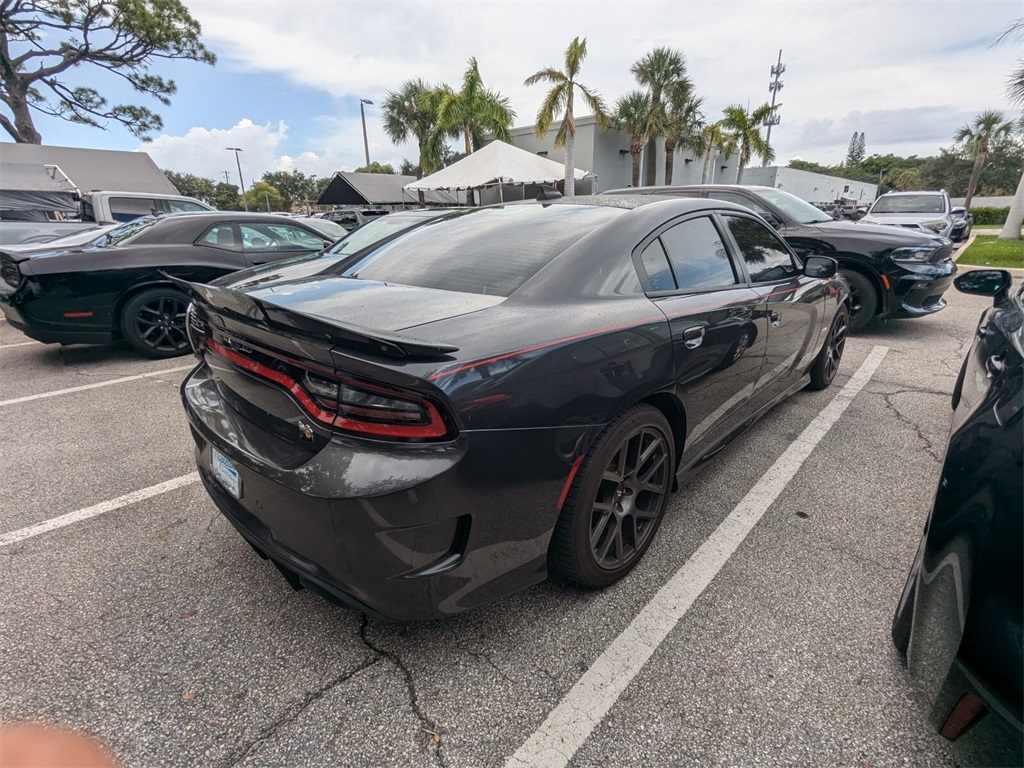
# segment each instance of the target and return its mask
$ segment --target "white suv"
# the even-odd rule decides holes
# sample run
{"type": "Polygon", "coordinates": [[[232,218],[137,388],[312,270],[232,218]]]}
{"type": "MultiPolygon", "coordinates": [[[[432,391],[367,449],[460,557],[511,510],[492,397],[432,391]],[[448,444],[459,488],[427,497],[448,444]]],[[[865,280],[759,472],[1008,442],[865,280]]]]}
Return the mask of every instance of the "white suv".
{"type": "Polygon", "coordinates": [[[949,238],[954,241],[960,241],[969,234],[972,224],[971,218],[963,207],[954,208],[947,193],[943,191],[916,191],[912,192],[888,192],[875,201],[859,223],[891,225],[949,238]]]}

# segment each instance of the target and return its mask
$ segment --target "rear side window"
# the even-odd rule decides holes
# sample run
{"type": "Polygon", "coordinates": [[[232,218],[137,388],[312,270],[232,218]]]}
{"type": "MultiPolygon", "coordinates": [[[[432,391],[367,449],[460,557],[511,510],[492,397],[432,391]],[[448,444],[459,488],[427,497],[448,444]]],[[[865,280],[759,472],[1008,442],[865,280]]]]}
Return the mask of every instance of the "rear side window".
{"type": "Polygon", "coordinates": [[[191,201],[183,200],[172,200],[167,201],[171,212],[174,213],[207,211],[209,209],[201,205],[191,201]]]}
{"type": "Polygon", "coordinates": [[[787,278],[797,274],[797,269],[790,253],[774,233],[764,223],[750,218],[723,214],[724,219],[738,246],[750,274],[752,282],[768,282],[787,278]]]}
{"type": "Polygon", "coordinates": [[[667,254],[679,288],[683,290],[729,286],[737,284],[737,279],[722,237],[708,216],[688,220],[669,228],[660,235],[660,239],[667,254]]]}
{"type": "Polygon", "coordinates": [[[115,221],[126,222],[142,216],[156,215],[163,212],[157,199],[141,198],[110,197],[109,204],[112,217],[115,221]]]}
{"type": "Polygon", "coordinates": [[[343,276],[452,291],[490,295],[509,296],[555,257],[594,229],[622,214],[623,210],[611,207],[560,205],[515,205],[475,210],[416,229],[380,247],[344,271],[343,276]]]}
{"type": "Polygon", "coordinates": [[[216,225],[209,230],[200,238],[199,242],[215,247],[227,250],[238,251],[240,248],[235,228],[232,224],[225,223],[216,225]]]}

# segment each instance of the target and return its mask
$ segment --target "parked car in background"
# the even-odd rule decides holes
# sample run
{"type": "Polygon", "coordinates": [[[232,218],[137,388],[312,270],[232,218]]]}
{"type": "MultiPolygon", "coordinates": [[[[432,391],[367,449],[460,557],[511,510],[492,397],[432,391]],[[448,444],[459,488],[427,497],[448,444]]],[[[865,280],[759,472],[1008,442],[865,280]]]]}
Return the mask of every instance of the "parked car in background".
{"type": "Polygon", "coordinates": [[[336,209],[323,213],[317,214],[317,218],[325,219],[339,224],[349,231],[361,226],[369,221],[382,216],[388,215],[389,211],[381,209],[366,209],[346,208],[344,209],[336,209]]]}
{"type": "Polygon", "coordinates": [[[82,194],[78,199],[79,211],[76,217],[60,221],[40,220],[20,220],[0,221],[0,245],[41,244],[54,240],[62,236],[87,232],[101,226],[124,223],[140,217],[176,213],[211,211],[212,207],[194,198],[177,195],[123,191],[93,191],[82,194]]]}
{"type": "Polygon", "coordinates": [[[946,306],[943,295],[952,283],[957,266],[951,257],[953,248],[949,241],[929,234],[838,220],[790,193],[770,187],[730,185],[692,185],[688,186],[657,186],[609,190],[601,194],[638,194],[704,198],[733,202],[753,210],[767,220],[800,256],[825,255],[836,259],[851,288],[851,331],[861,330],[873,319],[920,317],[938,312],[946,306]]]}
{"type": "Polygon", "coordinates": [[[914,191],[909,192],[888,192],[876,199],[860,222],[867,224],[888,225],[941,236],[957,242],[969,236],[974,220],[964,207],[953,207],[946,191],[914,191]]]}
{"type": "Polygon", "coordinates": [[[323,231],[337,227],[330,222],[315,222],[268,214],[250,214],[239,212],[209,212],[141,218],[105,233],[87,244],[39,251],[0,248],[0,306],[9,323],[34,339],[49,343],[103,343],[123,338],[141,353],[151,357],[169,357],[190,352],[184,322],[188,299],[166,275],[203,283],[245,267],[322,251],[337,238],[323,231]]]}
{"type": "Polygon", "coordinates": [[[895,615],[891,634],[937,729],[950,740],[962,740],[964,765],[1024,765],[1022,710],[1024,679],[1024,549],[1024,285],[1010,295],[1011,277],[1005,270],[975,270],[957,277],[956,285],[962,292],[994,297],[994,306],[983,313],[954,391],[952,425],[933,506],[895,615]]]}
{"type": "MultiPolygon", "coordinates": [[[[652,541],[677,478],[684,477],[775,404],[804,387],[823,389],[835,378],[846,340],[848,289],[827,256],[800,260],[763,220],[742,207],[716,201],[591,197],[440,212],[381,244],[222,278],[210,286],[180,283],[192,296],[188,327],[200,364],[181,386],[203,483],[225,517],[297,587],[305,585],[361,611],[394,619],[429,619],[473,608],[539,582],[550,572],[595,589],[612,583],[633,569],[652,541]]],[[[402,215],[397,213],[352,234],[350,238],[402,215]]]]}

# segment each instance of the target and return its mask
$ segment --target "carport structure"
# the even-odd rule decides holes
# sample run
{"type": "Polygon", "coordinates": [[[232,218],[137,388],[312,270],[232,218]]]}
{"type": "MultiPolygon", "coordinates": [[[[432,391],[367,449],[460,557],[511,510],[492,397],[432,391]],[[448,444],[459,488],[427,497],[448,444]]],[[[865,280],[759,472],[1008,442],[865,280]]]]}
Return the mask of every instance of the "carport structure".
{"type": "MultiPolygon", "coordinates": [[[[317,200],[316,205],[336,206],[399,208],[417,204],[417,195],[403,191],[406,185],[416,180],[414,176],[406,176],[372,173],[336,172],[317,200]]],[[[451,206],[461,204],[457,196],[443,191],[425,193],[424,198],[425,204],[439,206],[451,206]]]]}

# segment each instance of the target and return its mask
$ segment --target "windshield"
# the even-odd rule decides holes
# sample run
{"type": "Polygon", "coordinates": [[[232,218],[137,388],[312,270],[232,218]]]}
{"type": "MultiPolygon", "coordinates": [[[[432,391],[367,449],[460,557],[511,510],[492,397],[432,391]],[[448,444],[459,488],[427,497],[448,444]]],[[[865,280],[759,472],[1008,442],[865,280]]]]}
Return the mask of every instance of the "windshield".
{"type": "Polygon", "coordinates": [[[926,213],[945,214],[945,201],[943,195],[937,194],[920,194],[918,195],[887,195],[877,199],[868,213],[874,214],[879,213],[926,213]]]}
{"type": "Polygon", "coordinates": [[[113,229],[97,238],[88,245],[92,247],[114,247],[142,233],[159,221],[159,217],[142,217],[131,221],[113,229]]]}
{"type": "Polygon", "coordinates": [[[801,224],[807,224],[832,221],[832,218],[805,201],[789,193],[780,190],[768,189],[766,190],[757,190],[757,193],[767,201],[801,224]]]}

